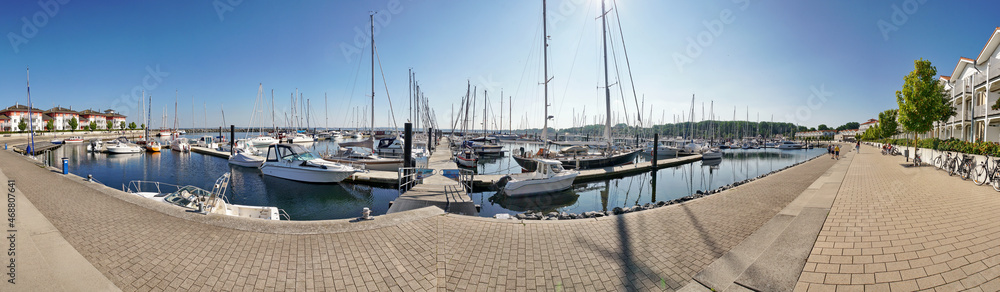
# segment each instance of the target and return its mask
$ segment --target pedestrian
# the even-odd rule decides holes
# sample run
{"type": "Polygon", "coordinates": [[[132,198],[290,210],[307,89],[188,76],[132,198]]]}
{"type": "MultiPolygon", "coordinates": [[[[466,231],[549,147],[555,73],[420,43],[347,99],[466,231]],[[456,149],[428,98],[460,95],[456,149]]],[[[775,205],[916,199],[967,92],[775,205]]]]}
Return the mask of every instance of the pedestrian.
{"type": "Polygon", "coordinates": [[[831,159],[834,159],[833,152],[833,147],[832,145],[828,145],[827,150],[828,150],[828,154],[830,154],[831,159]]]}
{"type": "Polygon", "coordinates": [[[860,141],[857,141],[856,144],[856,152],[860,153],[860,141]]]}
{"type": "Polygon", "coordinates": [[[835,156],[838,161],[840,157],[839,158],[840,153],[840,149],[839,145],[836,145],[834,149],[835,156]]]}

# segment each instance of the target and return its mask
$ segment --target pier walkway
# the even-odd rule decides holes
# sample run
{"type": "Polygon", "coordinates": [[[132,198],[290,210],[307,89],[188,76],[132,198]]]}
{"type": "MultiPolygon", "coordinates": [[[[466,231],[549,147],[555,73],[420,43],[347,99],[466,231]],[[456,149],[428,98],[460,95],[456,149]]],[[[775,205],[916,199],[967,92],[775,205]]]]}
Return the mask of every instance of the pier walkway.
{"type": "MultiPolygon", "coordinates": [[[[835,163],[832,159],[818,159],[720,193],[675,205],[617,216],[563,221],[528,221],[491,219],[442,213],[437,207],[384,215],[370,221],[337,220],[290,222],[274,222],[185,212],[180,208],[154,202],[86,181],[75,175],[64,176],[5,150],[0,153],[0,169],[15,182],[25,198],[57,229],[60,236],[105,277],[122,290],[316,290],[322,287],[339,290],[417,291],[436,290],[560,290],[567,291],[679,289],[713,261],[738,244],[806,190],[835,163]]],[[[27,281],[16,285],[13,290],[33,290],[27,281]]],[[[29,278],[23,269],[19,277],[29,278]]]]}

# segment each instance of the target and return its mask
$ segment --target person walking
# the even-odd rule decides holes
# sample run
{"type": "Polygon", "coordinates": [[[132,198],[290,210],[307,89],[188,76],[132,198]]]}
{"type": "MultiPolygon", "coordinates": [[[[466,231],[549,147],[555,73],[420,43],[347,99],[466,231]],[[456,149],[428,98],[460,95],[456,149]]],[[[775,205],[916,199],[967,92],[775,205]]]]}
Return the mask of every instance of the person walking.
{"type": "Polygon", "coordinates": [[[856,144],[856,152],[859,153],[860,153],[860,141],[857,141],[856,144]]]}
{"type": "Polygon", "coordinates": [[[834,149],[834,155],[837,160],[839,160],[840,156],[840,149],[839,145],[836,145],[834,149]]]}
{"type": "Polygon", "coordinates": [[[828,145],[827,150],[828,150],[828,154],[830,154],[831,159],[834,159],[833,149],[833,145],[831,144],[832,145],[828,145]]]}

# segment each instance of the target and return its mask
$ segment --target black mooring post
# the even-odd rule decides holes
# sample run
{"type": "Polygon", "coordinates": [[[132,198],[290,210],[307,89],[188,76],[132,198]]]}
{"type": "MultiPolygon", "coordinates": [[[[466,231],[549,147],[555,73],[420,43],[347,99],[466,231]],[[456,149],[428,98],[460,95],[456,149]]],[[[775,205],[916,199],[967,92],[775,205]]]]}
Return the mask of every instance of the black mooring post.
{"type": "MultiPolygon", "coordinates": [[[[412,123],[404,123],[404,135],[403,162],[403,168],[409,168],[414,166],[411,161],[412,147],[412,123]]],[[[410,175],[413,171],[409,169],[404,169],[403,178],[403,182],[399,182],[407,186],[403,189],[408,189],[408,184],[410,181],[410,175]]]]}
{"type": "MultiPolygon", "coordinates": [[[[235,151],[235,141],[234,137],[235,127],[234,125],[231,125],[230,134],[230,141],[231,155],[234,155],[235,151]]],[[[221,137],[221,132],[220,135],[221,137]]]]}
{"type": "Polygon", "coordinates": [[[654,169],[654,171],[657,167],[658,155],[658,133],[654,133],[654,136],[652,148],[652,165],[654,169]]]}
{"type": "Polygon", "coordinates": [[[428,143],[427,150],[431,152],[434,150],[434,135],[433,128],[428,128],[427,134],[428,136],[428,143]]]}

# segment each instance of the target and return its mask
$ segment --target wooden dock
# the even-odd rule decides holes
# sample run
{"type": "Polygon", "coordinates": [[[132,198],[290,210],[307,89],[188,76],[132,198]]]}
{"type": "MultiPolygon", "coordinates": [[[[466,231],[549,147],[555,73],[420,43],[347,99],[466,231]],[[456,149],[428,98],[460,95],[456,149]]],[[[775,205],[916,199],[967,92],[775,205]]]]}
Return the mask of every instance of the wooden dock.
{"type": "MultiPolygon", "coordinates": [[[[450,151],[446,148],[431,154],[428,160],[428,168],[433,169],[435,174],[424,179],[409,190],[401,193],[397,199],[392,202],[387,214],[422,208],[429,206],[436,206],[449,213],[469,215],[478,215],[478,209],[467,193],[466,187],[456,180],[451,179],[442,175],[443,169],[456,169],[457,165],[452,161],[450,151]]],[[[381,171],[370,171],[380,177],[389,172],[381,171]]],[[[393,182],[398,182],[398,174],[394,173],[393,182]]],[[[448,145],[446,138],[440,145],[448,145]]]]}

